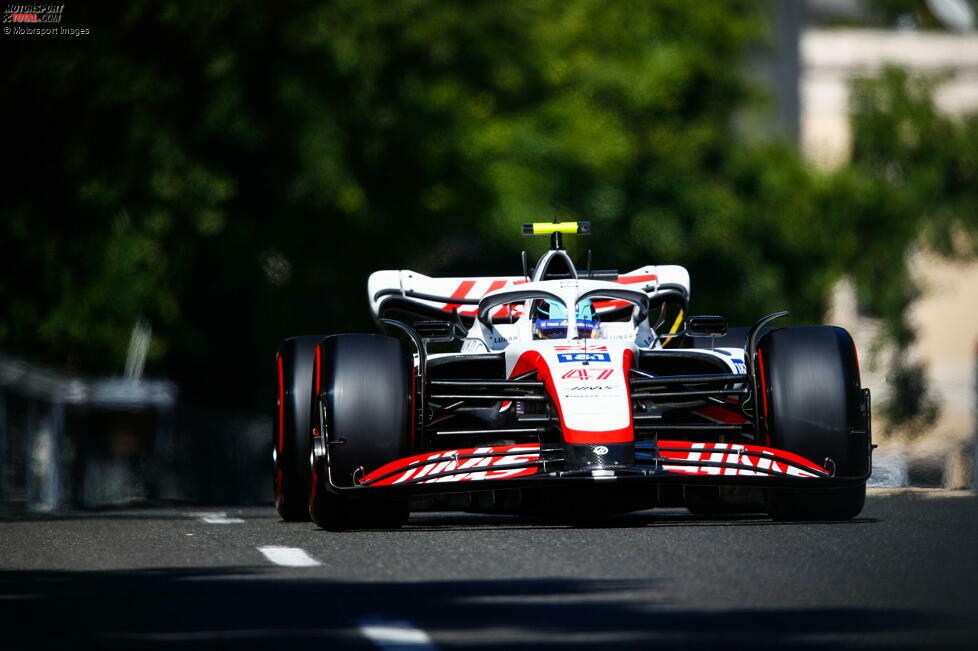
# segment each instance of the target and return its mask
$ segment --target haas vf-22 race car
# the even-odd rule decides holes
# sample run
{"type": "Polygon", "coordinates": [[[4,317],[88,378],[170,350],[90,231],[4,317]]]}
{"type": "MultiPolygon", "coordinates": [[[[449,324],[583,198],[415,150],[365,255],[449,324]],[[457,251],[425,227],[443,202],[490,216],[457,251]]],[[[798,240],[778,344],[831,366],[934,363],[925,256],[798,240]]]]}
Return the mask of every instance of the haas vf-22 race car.
{"type": "Polygon", "coordinates": [[[854,342],[844,329],[829,326],[769,327],[784,312],[766,316],[748,328],[729,328],[721,316],[687,316],[690,284],[687,270],[675,265],[646,266],[627,273],[594,271],[577,269],[562,244],[563,234],[590,232],[588,222],[524,224],[524,233],[550,235],[551,246],[531,269],[524,252],[521,276],[433,278],[408,270],[377,271],[368,278],[369,305],[383,334],[312,335],[286,338],[275,357],[274,480],[276,506],[284,520],[312,520],[323,528],[396,527],[407,521],[412,505],[453,502],[466,508],[559,517],[619,513],[661,506],[684,506],[697,513],[766,512],[776,519],[842,520],[859,514],[871,465],[870,393],[861,384],[854,342]]]}

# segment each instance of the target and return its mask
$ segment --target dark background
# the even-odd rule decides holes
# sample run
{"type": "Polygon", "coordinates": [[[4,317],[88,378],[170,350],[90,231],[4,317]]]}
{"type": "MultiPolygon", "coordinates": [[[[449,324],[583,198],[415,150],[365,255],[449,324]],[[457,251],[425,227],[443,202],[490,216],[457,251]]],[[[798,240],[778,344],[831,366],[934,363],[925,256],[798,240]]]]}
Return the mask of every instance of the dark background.
{"type": "MultiPolygon", "coordinates": [[[[649,263],[683,264],[692,271],[694,312],[723,313],[742,325],[775,310],[790,309],[795,323],[821,321],[829,289],[843,275],[855,279],[863,311],[883,318],[885,338],[904,346],[914,338],[905,313],[919,291],[904,266],[907,251],[922,244],[958,258],[973,256],[978,218],[978,119],[952,120],[936,112],[930,95],[938,79],[911,79],[897,69],[858,82],[853,105],[854,148],[852,162],[830,172],[813,170],[798,154],[790,127],[779,126],[776,94],[754,70],[782,57],[773,26],[786,3],[671,0],[605,3],[577,0],[493,3],[341,0],[322,3],[171,2],[69,3],[62,24],[92,29],[87,37],[4,38],[4,64],[0,72],[7,116],[3,142],[9,184],[0,201],[0,351],[83,375],[119,374],[125,362],[132,327],[141,318],[153,328],[146,375],[174,379],[184,402],[203,408],[263,414],[271,405],[271,360],[279,340],[292,334],[371,330],[365,292],[366,275],[379,268],[410,268],[431,275],[518,273],[521,247],[536,256],[547,243],[520,239],[521,221],[589,218],[595,235],[569,244],[580,261],[586,247],[594,249],[595,267],[627,270],[649,263]]],[[[922,28],[935,27],[924,2],[868,2],[860,21],[888,25],[898,16],[914,15],[922,28]]],[[[893,418],[917,417],[920,376],[897,355],[893,377],[907,387],[893,418]]],[[[796,26],[812,17],[787,3],[796,26]]]]}

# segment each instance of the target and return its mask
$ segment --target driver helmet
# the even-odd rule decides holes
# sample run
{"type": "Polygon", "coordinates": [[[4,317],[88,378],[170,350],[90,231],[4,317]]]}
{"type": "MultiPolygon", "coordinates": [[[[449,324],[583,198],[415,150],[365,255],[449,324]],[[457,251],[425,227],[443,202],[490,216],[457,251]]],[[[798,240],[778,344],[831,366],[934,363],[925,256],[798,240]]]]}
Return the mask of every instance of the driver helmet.
{"type": "MultiPolygon", "coordinates": [[[[547,299],[538,299],[535,303],[533,314],[533,328],[534,338],[541,339],[566,339],[568,326],[567,310],[563,303],[547,299]]],[[[576,318],[578,338],[593,338],[597,336],[599,327],[592,301],[585,299],[577,304],[576,318]]]]}

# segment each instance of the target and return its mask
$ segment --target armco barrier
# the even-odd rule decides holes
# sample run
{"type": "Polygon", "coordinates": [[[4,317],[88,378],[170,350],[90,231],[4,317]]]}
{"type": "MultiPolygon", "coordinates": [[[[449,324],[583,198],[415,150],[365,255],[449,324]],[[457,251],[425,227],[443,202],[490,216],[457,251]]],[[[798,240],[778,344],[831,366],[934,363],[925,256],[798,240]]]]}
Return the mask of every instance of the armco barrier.
{"type": "Polygon", "coordinates": [[[158,469],[167,467],[173,452],[173,436],[177,390],[173,383],[165,380],[137,380],[121,378],[84,378],[52,370],[20,360],[0,356],[0,511],[50,512],[73,506],[97,507],[155,498],[161,478],[158,469]]]}

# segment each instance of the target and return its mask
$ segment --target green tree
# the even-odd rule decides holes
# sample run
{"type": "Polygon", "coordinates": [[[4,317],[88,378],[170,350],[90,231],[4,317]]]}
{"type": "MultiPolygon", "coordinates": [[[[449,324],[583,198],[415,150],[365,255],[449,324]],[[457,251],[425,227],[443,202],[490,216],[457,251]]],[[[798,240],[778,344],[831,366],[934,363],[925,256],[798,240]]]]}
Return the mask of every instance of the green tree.
{"type": "MultiPolygon", "coordinates": [[[[749,95],[735,63],[763,28],[763,15],[753,3],[599,3],[553,1],[484,3],[343,0],[320,5],[152,2],[67,8],[66,19],[95,29],[88,41],[21,42],[2,74],[24,124],[38,126],[12,133],[9,151],[19,152],[20,193],[5,200],[2,245],[8,264],[0,285],[0,345],[92,373],[120,370],[130,327],[141,316],[155,325],[150,371],[176,376],[191,397],[242,403],[261,394],[267,361],[279,338],[293,333],[368,328],[363,285],[369,270],[408,265],[429,273],[517,269],[514,234],[519,221],[551,217],[555,210],[594,218],[600,235],[593,244],[611,264],[636,265],[676,255],[722,239],[720,233],[678,247],[693,212],[721,213],[738,200],[732,187],[712,187],[734,144],[728,128],[731,114],[749,95]],[[621,247],[640,232],[645,243],[621,247]]],[[[708,231],[711,214],[696,214],[708,231]]]]}
{"type": "MultiPolygon", "coordinates": [[[[946,76],[914,76],[898,68],[888,68],[879,77],[859,80],[853,85],[852,108],[853,154],[851,164],[830,180],[837,214],[847,223],[850,236],[837,253],[843,268],[856,282],[860,305],[883,320],[885,341],[903,350],[913,343],[916,334],[908,320],[908,310],[923,290],[908,268],[909,256],[923,248],[952,259],[973,259],[978,251],[978,114],[954,117],[940,111],[934,101],[934,92],[946,76]]],[[[893,424],[904,424],[910,432],[933,420],[937,406],[929,394],[921,365],[897,354],[889,371],[893,392],[886,410],[893,424]]]]}
{"type": "MultiPolygon", "coordinates": [[[[797,322],[820,320],[829,287],[846,272],[867,288],[904,263],[904,253],[885,245],[886,238],[913,239],[916,204],[886,185],[886,164],[876,165],[859,139],[855,165],[834,175],[815,174],[787,144],[747,142],[733,127],[735,116],[758,97],[742,73],[745,52],[766,37],[766,5],[722,0],[596,3],[590,0],[470,3],[417,0],[336,0],[326,3],[194,3],[143,0],[120,6],[99,3],[66,7],[65,20],[94,28],[88,40],[18,41],[1,75],[21,128],[8,131],[5,143],[17,166],[18,191],[3,198],[0,249],[6,263],[0,279],[0,347],[91,373],[120,372],[132,324],[142,316],[154,325],[149,372],[177,378],[190,400],[264,408],[270,357],[280,339],[293,334],[368,329],[365,277],[376,268],[410,267],[425,273],[518,273],[518,248],[544,246],[518,238],[520,222],[561,216],[592,219],[596,235],[572,249],[594,248],[596,267],[628,269],[651,263],[681,263],[692,271],[694,308],[748,323],[765,313],[788,307],[797,322]]],[[[872,297],[885,310],[905,308],[907,287],[891,285],[872,297]]]]}

